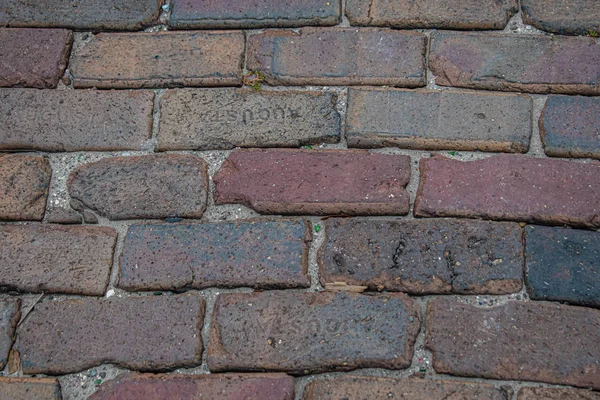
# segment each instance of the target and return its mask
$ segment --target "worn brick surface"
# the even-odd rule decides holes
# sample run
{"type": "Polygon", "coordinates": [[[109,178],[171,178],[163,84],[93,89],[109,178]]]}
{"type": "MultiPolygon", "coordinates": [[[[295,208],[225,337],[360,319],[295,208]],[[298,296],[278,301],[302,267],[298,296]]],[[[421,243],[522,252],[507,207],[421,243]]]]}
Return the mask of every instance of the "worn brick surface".
{"type": "Polygon", "coordinates": [[[409,87],[425,86],[425,51],[426,37],[420,33],[367,28],[358,30],[354,28],[304,28],[298,33],[291,31],[274,30],[250,36],[248,40],[247,68],[251,70],[260,70],[265,76],[268,84],[299,85],[387,85],[409,87]]]}
{"type": "Polygon", "coordinates": [[[348,0],[346,7],[346,13],[352,25],[390,26],[400,28],[434,28],[457,29],[504,29],[510,17],[518,11],[518,2],[514,0],[422,0],[416,2],[412,0],[386,1],[362,0],[348,0]]]}
{"type": "Polygon", "coordinates": [[[259,293],[241,293],[220,295],[217,299],[211,323],[210,342],[208,350],[208,366],[211,371],[246,370],[270,370],[285,371],[298,374],[323,371],[375,367],[398,369],[409,366],[413,351],[413,346],[420,327],[418,306],[404,294],[388,294],[374,297],[351,293],[338,293],[328,292],[314,293],[282,292],[272,291],[259,293]]]}
{"type": "Polygon", "coordinates": [[[19,328],[14,348],[19,351],[24,374],[65,374],[84,370],[97,365],[108,363],[134,370],[159,370],[195,366],[201,363],[202,344],[201,333],[204,315],[204,300],[198,295],[163,296],[138,297],[98,299],[89,298],[76,300],[54,301],[37,304],[19,328]]]}
{"type": "Polygon", "coordinates": [[[529,387],[520,388],[518,395],[518,400],[600,400],[600,393],[581,389],[555,388],[529,387]]]}
{"type": "Polygon", "coordinates": [[[336,97],[333,93],[288,91],[257,91],[250,89],[208,89],[192,90],[168,90],[162,98],[160,130],[158,137],[158,150],[207,149],[231,149],[235,147],[297,147],[301,145],[326,142],[331,143],[340,141],[340,117],[335,108],[336,97]]]}
{"type": "Polygon", "coordinates": [[[201,158],[191,155],[157,155],[108,158],[81,166],[71,173],[68,182],[69,191],[71,198],[81,201],[85,207],[92,209],[113,220],[136,218],[162,218],[173,217],[200,218],[206,206],[208,183],[206,163],[201,158]]]}
{"type": "Polygon", "coordinates": [[[527,95],[477,94],[466,92],[442,91],[418,91],[383,89],[350,89],[348,95],[348,110],[346,116],[346,135],[349,147],[367,148],[396,146],[413,149],[444,149],[513,152],[524,152],[528,151],[531,132],[531,119],[532,101],[527,95]]]}
{"type": "Polygon", "coordinates": [[[58,380],[51,378],[10,378],[0,377],[0,398],[14,400],[62,400],[60,386],[58,380]]]}
{"type": "Polygon", "coordinates": [[[221,374],[199,375],[157,375],[125,373],[116,378],[103,384],[96,393],[91,396],[88,400],[112,400],[135,399],[153,400],[176,399],[198,400],[203,399],[254,400],[294,400],[294,379],[284,374],[221,374]]]}
{"type": "Polygon", "coordinates": [[[258,288],[275,288],[308,287],[310,283],[307,275],[308,265],[308,248],[310,240],[310,229],[306,221],[279,221],[234,222],[188,225],[134,225],[129,228],[120,260],[120,273],[119,286],[127,290],[170,290],[186,288],[227,287],[248,286],[258,288]]]}
{"type": "MultiPolygon", "coordinates": [[[[69,31],[60,29],[6,29],[0,28],[0,58],[2,62],[0,66],[0,87],[22,87],[45,88],[55,88],[68,62],[70,47],[72,36],[69,31]]],[[[8,0],[0,0],[4,2],[8,0]]]]}
{"type": "Polygon", "coordinates": [[[556,225],[566,224],[579,227],[596,228],[600,227],[600,198],[597,191],[600,186],[600,163],[596,162],[587,164],[558,160],[535,158],[512,155],[498,155],[486,159],[464,162],[439,156],[421,159],[420,163],[421,177],[415,204],[415,216],[428,217],[459,217],[509,220],[556,225]]]}
{"type": "Polygon", "coordinates": [[[538,93],[570,93],[592,95],[600,95],[600,44],[592,37],[572,37],[529,35],[442,32],[433,32],[428,66],[435,76],[438,85],[490,90],[519,91],[538,93]]]}
{"type": "Polygon", "coordinates": [[[48,151],[73,151],[82,150],[99,151],[122,150],[140,150],[143,143],[150,138],[152,126],[153,93],[149,91],[126,92],[122,91],[75,91],[71,90],[49,91],[41,91],[34,89],[0,89],[0,149],[32,149],[48,151]]]}
{"type": "Polygon", "coordinates": [[[513,302],[490,308],[475,307],[456,300],[437,299],[429,302],[427,312],[426,347],[433,352],[433,365],[436,372],[462,376],[509,380],[527,380],[600,389],[600,310],[541,302],[513,302]]]}
{"type": "Polygon", "coordinates": [[[545,153],[551,156],[568,157],[587,157],[600,159],[600,97],[566,96],[549,96],[539,121],[540,133],[544,147],[545,153]]]}
{"type": "Polygon", "coordinates": [[[0,288],[7,290],[14,290],[30,292],[87,294],[102,296],[108,283],[117,233],[114,229],[107,227],[83,227],[33,224],[35,225],[0,225],[0,288]]]}
{"type": "Polygon", "coordinates": [[[526,235],[527,284],[529,294],[532,299],[543,299],[568,302],[583,305],[600,306],[600,233],[569,229],[538,226],[528,226],[525,231],[526,235]]]}
{"type": "Polygon", "coordinates": [[[296,0],[292,1],[270,0],[253,0],[240,2],[235,0],[174,0],[173,5],[173,10],[171,14],[170,25],[180,29],[199,28],[203,29],[212,28],[248,28],[271,27],[287,27],[317,25],[334,25],[339,22],[341,15],[341,5],[340,0],[323,1],[319,0],[296,0]]]}
{"type": "Polygon", "coordinates": [[[243,32],[171,32],[145,33],[102,33],[96,36],[72,57],[70,67],[75,88],[97,87],[102,88],[128,88],[190,86],[232,86],[241,85],[242,65],[245,38],[243,32]]]}
{"type": "Polygon", "coordinates": [[[522,0],[523,19],[525,23],[546,31],[561,34],[569,34],[586,35],[592,33],[600,33],[600,3],[596,0],[522,0]]]}
{"type": "Polygon", "coordinates": [[[16,327],[21,315],[20,308],[21,301],[18,299],[15,301],[0,301],[0,369],[4,369],[7,361],[8,355],[12,345],[16,327]]]}
{"type": "Polygon", "coordinates": [[[372,290],[394,290],[418,294],[430,293],[497,294],[518,292],[522,286],[523,251],[521,243],[521,230],[517,223],[496,223],[462,220],[426,220],[418,221],[400,220],[336,219],[326,221],[326,239],[319,253],[320,270],[323,283],[345,282],[350,285],[365,286],[372,290]]]}
{"type": "Polygon", "coordinates": [[[269,150],[239,150],[233,152],[225,161],[213,179],[216,185],[215,196],[216,204],[240,203],[266,214],[349,214],[379,215],[394,214],[406,214],[409,209],[409,196],[405,189],[410,177],[410,159],[406,156],[371,154],[364,151],[269,150]]]}
{"type": "Polygon", "coordinates": [[[43,157],[8,154],[0,154],[0,219],[9,220],[42,220],[44,213],[51,176],[51,169],[48,161],[43,157]]]}

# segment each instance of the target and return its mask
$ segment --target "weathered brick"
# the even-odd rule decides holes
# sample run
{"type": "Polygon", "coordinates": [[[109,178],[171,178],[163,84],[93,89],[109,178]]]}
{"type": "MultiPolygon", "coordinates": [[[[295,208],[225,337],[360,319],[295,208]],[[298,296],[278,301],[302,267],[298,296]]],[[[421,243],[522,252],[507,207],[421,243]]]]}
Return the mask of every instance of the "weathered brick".
{"type": "Polygon", "coordinates": [[[97,87],[102,88],[131,88],[187,86],[232,86],[241,85],[242,77],[242,66],[245,38],[243,32],[169,32],[147,33],[102,33],[97,35],[81,49],[72,56],[70,68],[75,88],[97,87]]]}
{"type": "Polygon", "coordinates": [[[50,207],[47,211],[45,217],[45,222],[55,224],[81,224],[83,220],[82,215],[73,209],[61,207],[50,207]]]}
{"type": "Polygon", "coordinates": [[[555,388],[531,387],[525,387],[520,389],[518,396],[518,400],[600,400],[600,393],[581,389],[555,388]]]}
{"type": "Polygon", "coordinates": [[[76,151],[80,150],[99,151],[124,150],[140,150],[143,143],[150,138],[152,129],[153,93],[149,91],[102,91],[54,90],[42,91],[34,89],[0,89],[0,117],[4,121],[0,125],[0,149],[33,149],[47,151],[76,151]]]}
{"type": "Polygon", "coordinates": [[[395,146],[413,149],[447,149],[480,151],[527,152],[531,135],[532,101],[528,96],[499,94],[477,94],[466,92],[442,91],[418,91],[383,89],[350,89],[348,95],[348,109],[346,117],[346,137],[350,147],[370,148],[395,146]]]}
{"type": "Polygon", "coordinates": [[[298,33],[291,31],[274,30],[250,36],[248,40],[248,53],[247,66],[249,70],[261,70],[269,84],[294,85],[386,85],[409,87],[425,86],[425,51],[426,37],[420,33],[368,28],[358,30],[354,28],[304,28],[298,33]]]}
{"type": "Polygon", "coordinates": [[[241,2],[234,0],[215,0],[211,1],[199,0],[174,0],[170,21],[170,25],[177,29],[198,28],[202,29],[219,28],[249,28],[272,27],[290,27],[316,25],[335,25],[340,21],[341,13],[341,5],[340,0],[323,1],[319,0],[298,0],[287,2],[283,2],[279,0],[254,0],[241,2]]]}
{"type": "Polygon", "coordinates": [[[568,157],[587,157],[600,159],[600,97],[566,96],[549,96],[539,121],[540,132],[545,152],[549,156],[568,157]]]}
{"type": "Polygon", "coordinates": [[[305,389],[303,399],[307,400],[370,399],[385,399],[389,398],[407,400],[440,399],[503,400],[507,399],[505,391],[488,384],[451,381],[438,381],[419,379],[399,379],[358,376],[341,376],[336,378],[315,380],[309,383],[305,389]]]}
{"type": "Polygon", "coordinates": [[[319,252],[320,273],[323,284],[341,282],[356,286],[366,286],[372,290],[391,290],[417,294],[433,293],[498,294],[518,292],[522,288],[523,268],[523,251],[521,243],[521,229],[517,223],[495,223],[479,221],[451,220],[399,220],[341,219],[329,219],[326,224],[326,240],[319,252]]]}
{"type": "Polygon", "coordinates": [[[596,0],[571,0],[567,1],[559,0],[522,0],[521,4],[524,22],[546,31],[561,34],[574,34],[579,35],[596,34],[600,33],[600,3],[596,0]]]}
{"type": "Polygon", "coordinates": [[[116,220],[136,218],[164,218],[171,217],[200,218],[206,207],[208,186],[207,165],[201,158],[191,155],[167,154],[159,155],[108,158],[81,166],[71,173],[68,182],[70,197],[80,201],[87,207],[110,219],[116,220]]]}
{"type": "Polygon", "coordinates": [[[109,400],[136,399],[152,400],[175,399],[212,399],[251,400],[294,400],[294,379],[284,374],[219,374],[197,375],[159,375],[124,373],[100,386],[99,390],[91,396],[88,400],[109,400]]]}
{"type": "Polygon", "coordinates": [[[376,296],[368,296],[352,293],[323,292],[319,293],[270,292],[242,293],[220,295],[217,299],[211,323],[210,342],[208,349],[208,363],[210,371],[267,370],[285,371],[297,374],[313,372],[375,367],[398,369],[409,367],[411,361],[414,343],[420,327],[418,306],[404,294],[391,294],[376,296]]]}
{"type": "Polygon", "coordinates": [[[570,93],[592,95],[600,95],[600,46],[594,38],[555,36],[472,33],[433,32],[428,66],[435,76],[438,85],[490,90],[517,91],[536,93],[570,93]]]}
{"type": "Polygon", "coordinates": [[[382,2],[370,0],[348,0],[346,7],[346,13],[352,25],[389,26],[399,28],[433,28],[456,29],[503,29],[511,18],[518,10],[518,2],[514,0],[485,0],[475,1],[447,0],[422,0],[416,2],[412,0],[386,1],[382,2]]]}
{"type": "Polygon", "coordinates": [[[16,301],[0,301],[0,369],[4,369],[6,364],[9,352],[13,343],[14,333],[21,316],[20,309],[21,300],[17,299],[16,301]]]}
{"type": "Polygon", "coordinates": [[[505,380],[527,380],[600,389],[600,310],[540,302],[513,302],[490,308],[472,306],[456,300],[437,299],[429,302],[427,309],[426,347],[433,352],[433,365],[437,373],[505,380]]]}
{"type": "Polygon", "coordinates": [[[0,194],[0,219],[9,220],[41,220],[44,214],[51,176],[51,169],[48,161],[43,157],[8,154],[0,154],[0,194]]]}
{"type": "Polygon", "coordinates": [[[58,380],[53,378],[10,378],[0,377],[0,398],[14,400],[60,400],[62,399],[60,386],[58,380]]]}
{"type": "Polygon", "coordinates": [[[289,221],[256,221],[184,225],[134,225],[129,228],[120,260],[120,276],[118,286],[127,290],[177,290],[185,288],[230,287],[278,288],[309,287],[310,283],[307,273],[308,267],[308,247],[311,239],[309,224],[304,220],[289,221]]]}
{"type": "MultiPolygon", "coordinates": [[[[0,29],[0,58],[3,62],[0,66],[0,87],[18,87],[55,88],[67,65],[72,37],[70,31],[59,29],[0,29]]],[[[4,2],[10,0],[0,0],[4,2]]]]}
{"type": "Polygon", "coordinates": [[[250,89],[208,89],[192,90],[168,90],[162,98],[160,129],[158,136],[158,150],[209,149],[231,149],[235,147],[297,147],[302,145],[326,142],[331,143],[340,141],[340,117],[335,108],[336,97],[333,93],[288,91],[257,91],[250,89]]]}
{"type": "Polygon", "coordinates": [[[426,217],[458,217],[521,221],[554,225],[570,225],[578,227],[595,228],[600,227],[600,198],[597,191],[600,186],[600,163],[596,162],[588,164],[557,160],[510,155],[501,155],[479,160],[463,162],[437,155],[430,158],[421,159],[420,164],[421,176],[415,204],[415,216],[426,217]]]}
{"type": "Polygon", "coordinates": [[[532,299],[541,299],[567,302],[584,305],[600,306],[600,233],[595,232],[538,226],[527,226],[526,231],[526,253],[527,267],[526,272],[528,292],[532,299]]]}
{"type": "Polygon", "coordinates": [[[19,328],[14,348],[19,352],[23,374],[63,374],[76,372],[105,363],[111,363],[128,369],[148,371],[170,369],[195,366],[201,363],[202,344],[201,333],[204,316],[204,301],[199,295],[173,295],[99,299],[89,298],[75,300],[53,301],[37,304],[19,328]]]}
{"type": "Polygon", "coordinates": [[[338,214],[352,215],[357,214],[371,215],[406,214],[409,209],[409,196],[405,189],[410,177],[410,159],[406,156],[371,154],[365,151],[344,151],[288,150],[239,150],[233,152],[225,161],[215,176],[215,204],[241,203],[261,213],[270,214],[313,214],[317,215],[338,214]]]}
{"type": "Polygon", "coordinates": [[[83,294],[88,295],[103,295],[109,280],[117,234],[114,229],[106,227],[43,225],[36,224],[32,225],[0,225],[0,287],[4,290],[14,290],[30,292],[83,294]]]}

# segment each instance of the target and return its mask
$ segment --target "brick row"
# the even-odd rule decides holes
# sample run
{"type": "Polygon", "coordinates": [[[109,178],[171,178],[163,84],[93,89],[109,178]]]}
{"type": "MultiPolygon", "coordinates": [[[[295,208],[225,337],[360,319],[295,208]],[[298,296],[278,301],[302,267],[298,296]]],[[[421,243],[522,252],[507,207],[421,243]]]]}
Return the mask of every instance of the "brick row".
{"type": "Polygon", "coordinates": [[[18,299],[14,301],[0,301],[0,368],[3,369],[6,365],[11,347],[12,346],[16,328],[21,316],[20,307],[21,301],[18,299]]]}
{"type": "Polygon", "coordinates": [[[58,380],[54,378],[12,378],[0,377],[0,398],[15,400],[61,400],[62,398],[60,385],[58,380]]]}

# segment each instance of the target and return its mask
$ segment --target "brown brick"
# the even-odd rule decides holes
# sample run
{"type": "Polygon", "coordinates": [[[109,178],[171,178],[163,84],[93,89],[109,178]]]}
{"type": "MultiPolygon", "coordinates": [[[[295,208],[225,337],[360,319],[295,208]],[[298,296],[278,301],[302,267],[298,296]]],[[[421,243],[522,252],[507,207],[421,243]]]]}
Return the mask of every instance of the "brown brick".
{"type": "Polygon", "coordinates": [[[386,85],[409,87],[425,86],[425,51],[426,37],[419,33],[367,28],[358,30],[354,28],[304,28],[299,32],[275,30],[250,36],[248,40],[248,52],[247,67],[251,70],[261,70],[269,84],[278,85],[386,85]]]}
{"type": "Polygon", "coordinates": [[[0,58],[3,62],[0,66],[0,87],[22,87],[45,88],[55,88],[67,65],[72,37],[70,31],[59,29],[0,29],[0,58]]]}
{"type": "Polygon", "coordinates": [[[488,294],[516,293],[522,288],[523,272],[522,231],[517,223],[494,223],[479,221],[451,220],[402,220],[340,219],[334,218],[326,222],[326,239],[319,253],[320,276],[323,284],[341,282],[356,286],[366,286],[371,290],[390,290],[416,294],[437,293],[488,294]]]}
{"type": "Polygon", "coordinates": [[[568,157],[586,157],[600,159],[600,97],[566,96],[549,96],[539,121],[540,132],[545,152],[549,156],[568,157]]]}
{"type": "Polygon", "coordinates": [[[205,210],[208,187],[207,166],[201,158],[191,155],[167,154],[159,155],[108,158],[81,166],[71,173],[68,182],[69,193],[71,197],[82,202],[84,206],[96,211],[110,219],[116,220],[136,218],[164,218],[171,217],[200,218],[205,210]]]}
{"type": "Polygon", "coordinates": [[[48,161],[43,157],[8,154],[0,154],[0,200],[0,219],[7,220],[41,220],[44,214],[51,176],[51,169],[48,161]]]}
{"type": "Polygon", "coordinates": [[[490,90],[517,91],[536,93],[555,93],[595,95],[600,94],[600,46],[594,38],[553,36],[501,34],[439,32],[433,32],[428,66],[435,76],[438,85],[490,90]]]}
{"type": "Polygon", "coordinates": [[[424,0],[418,1],[406,0],[379,2],[371,0],[348,0],[346,7],[346,13],[352,25],[389,26],[399,28],[433,28],[456,29],[503,29],[509,20],[518,10],[518,2],[514,0],[484,0],[467,2],[459,0],[424,0]]]}
{"type": "Polygon", "coordinates": [[[314,372],[376,367],[395,369],[407,368],[410,364],[415,340],[420,328],[418,306],[404,294],[391,294],[376,296],[368,296],[352,293],[335,293],[331,292],[307,293],[270,291],[259,293],[241,293],[220,295],[217,299],[211,323],[210,342],[208,349],[208,364],[211,371],[268,370],[283,371],[299,374],[314,372]]]}
{"type": "Polygon", "coordinates": [[[202,29],[221,28],[249,28],[272,27],[290,27],[316,25],[335,25],[340,21],[341,13],[341,7],[340,0],[323,1],[319,0],[297,0],[289,2],[283,2],[279,0],[253,0],[249,1],[223,0],[214,1],[194,0],[173,0],[173,10],[171,14],[170,25],[177,29],[198,28],[202,29]]]}
{"type": "Polygon", "coordinates": [[[302,220],[290,221],[255,221],[184,225],[133,225],[128,230],[120,260],[120,276],[118,286],[127,290],[179,290],[185,288],[230,287],[278,288],[307,287],[311,285],[307,275],[308,265],[308,248],[311,237],[308,223],[302,220]]]}
{"type": "Polygon", "coordinates": [[[100,386],[99,390],[88,399],[91,400],[113,400],[134,399],[153,400],[176,399],[194,399],[269,400],[294,400],[294,379],[284,374],[220,374],[198,375],[159,375],[124,373],[100,386]]]}
{"type": "Polygon", "coordinates": [[[600,227],[600,198],[597,191],[600,186],[600,163],[596,162],[586,164],[566,161],[511,155],[501,155],[479,160],[463,162],[437,155],[430,158],[421,159],[420,164],[421,176],[415,204],[415,216],[426,217],[458,217],[521,221],[554,225],[570,225],[578,227],[595,228],[600,227]]]}
{"type": "Polygon", "coordinates": [[[21,300],[17,299],[16,301],[0,301],[0,370],[5,368],[9,352],[13,343],[14,333],[21,316],[20,309],[21,300]]]}
{"type": "Polygon", "coordinates": [[[475,307],[456,300],[438,299],[429,302],[427,313],[426,347],[433,352],[433,365],[437,373],[507,380],[525,380],[594,388],[600,388],[600,310],[540,302],[513,302],[490,308],[475,307]]]}
{"type": "Polygon", "coordinates": [[[297,91],[258,91],[247,89],[212,89],[170,90],[162,97],[160,129],[158,136],[158,150],[230,149],[237,147],[297,147],[302,145],[326,142],[331,143],[340,141],[340,117],[335,108],[336,97],[333,93],[297,91]]]}
{"type": "Polygon", "coordinates": [[[371,154],[365,151],[344,151],[288,150],[239,150],[233,152],[225,161],[215,176],[215,204],[241,203],[261,213],[268,214],[312,214],[316,215],[339,214],[353,215],[358,214],[372,215],[407,214],[409,209],[409,196],[405,189],[410,177],[410,159],[406,156],[371,154]]]}
{"type": "Polygon", "coordinates": [[[10,378],[0,377],[0,398],[14,400],[60,400],[62,399],[60,386],[58,380],[53,378],[10,378]]]}
{"type": "Polygon", "coordinates": [[[87,295],[103,295],[109,280],[117,234],[114,229],[106,227],[43,225],[36,224],[32,225],[0,225],[0,287],[4,289],[30,292],[82,294],[87,295]]]}
{"type": "Polygon", "coordinates": [[[201,333],[204,316],[204,301],[200,296],[190,294],[175,296],[152,296],[100,299],[88,298],[76,300],[52,301],[37,304],[19,328],[14,348],[20,353],[22,370],[26,374],[63,374],[81,371],[101,364],[110,363],[128,369],[148,371],[170,369],[200,365],[202,349],[201,333]]]}
{"type": "Polygon", "coordinates": [[[168,32],[144,33],[102,33],[97,35],[71,58],[70,70],[76,88],[96,87],[101,88],[131,88],[187,86],[232,86],[241,85],[244,44],[245,38],[243,32],[168,32]]]}
{"type": "Polygon", "coordinates": [[[527,387],[525,387],[520,389],[518,396],[518,400],[600,400],[600,393],[579,389],[557,388],[527,387]]]}
{"type": "Polygon", "coordinates": [[[143,143],[150,138],[152,129],[153,93],[149,91],[102,91],[54,90],[42,91],[34,89],[0,89],[0,114],[4,120],[0,127],[0,150],[9,149],[33,149],[45,151],[76,151],[80,150],[99,151],[124,150],[140,150],[143,143]]]}
{"type": "Polygon", "coordinates": [[[532,101],[528,96],[499,94],[478,94],[466,92],[442,91],[421,91],[382,89],[350,89],[348,95],[348,109],[346,117],[346,135],[349,147],[371,148],[396,146],[404,148],[437,150],[442,149],[518,152],[528,151],[531,132],[531,119],[532,101]]]}
{"type": "Polygon", "coordinates": [[[522,0],[523,19],[525,23],[546,31],[561,34],[572,34],[579,35],[600,34],[600,3],[596,0],[571,0],[567,1],[559,0],[522,0]]]}

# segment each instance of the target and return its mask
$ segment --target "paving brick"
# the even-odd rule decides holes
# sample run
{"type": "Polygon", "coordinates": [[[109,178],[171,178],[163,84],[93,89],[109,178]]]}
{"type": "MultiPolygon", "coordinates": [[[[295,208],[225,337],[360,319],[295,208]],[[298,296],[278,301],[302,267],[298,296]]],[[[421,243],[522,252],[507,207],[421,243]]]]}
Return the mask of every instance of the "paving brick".
{"type": "Polygon", "coordinates": [[[526,231],[526,257],[527,263],[526,276],[529,295],[533,299],[564,301],[575,304],[600,307],[600,233],[595,232],[538,226],[527,226],[526,231]]]}
{"type": "MultiPolygon", "coordinates": [[[[67,65],[72,37],[70,31],[59,29],[0,29],[0,58],[2,62],[0,69],[0,87],[22,87],[45,88],[55,88],[67,65]]],[[[4,2],[10,0],[0,0],[4,2]]]]}
{"type": "Polygon", "coordinates": [[[546,31],[561,34],[568,34],[585,35],[594,33],[596,34],[600,33],[600,3],[595,0],[571,0],[567,1],[557,0],[522,0],[522,14],[524,22],[546,31]]]}
{"type": "Polygon", "coordinates": [[[490,90],[517,91],[536,93],[554,93],[596,95],[600,94],[600,44],[592,37],[583,37],[473,33],[433,32],[428,66],[436,77],[435,81],[438,85],[490,90]]]}
{"type": "Polygon", "coordinates": [[[29,292],[58,293],[66,293],[103,296],[109,280],[117,234],[114,229],[106,227],[44,225],[35,224],[31,225],[0,225],[0,287],[4,290],[13,290],[29,292]]]}
{"type": "Polygon", "coordinates": [[[44,302],[37,304],[19,328],[14,348],[19,352],[23,374],[64,374],[77,372],[102,364],[110,363],[128,369],[147,371],[163,370],[200,365],[202,349],[201,331],[204,317],[204,300],[198,295],[173,295],[99,299],[89,298],[74,300],[44,302]]]}
{"type": "Polygon", "coordinates": [[[312,214],[316,215],[339,214],[351,215],[360,214],[368,215],[407,214],[409,209],[409,196],[405,189],[410,177],[410,158],[405,156],[374,154],[359,150],[351,151],[281,150],[239,150],[233,152],[225,161],[215,176],[215,201],[217,205],[224,204],[241,203],[263,214],[312,214]]]}
{"type": "Polygon", "coordinates": [[[51,169],[48,161],[43,157],[8,154],[0,154],[0,194],[0,220],[41,220],[44,214],[51,176],[51,169]]]}
{"type": "Polygon", "coordinates": [[[568,157],[586,157],[600,159],[600,97],[566,96],[549,96],[539,121],[540,132],[545,152],[549,156],[568,157]]]}
{"type": "Polygon", "coordinates": [[[175,399],[220,399],[243,400],[294,400],[294,379],[284,374],[220,374],[198,375],[159,375],[124,373],[100,386],[99,390],[91,396],[88,400],[109,400],[136,399],[152,400],[175,399]]]}
{"type": "Polygon", "coordinates": [[[0,369],[4,369],[5,365],[6,365],[9,352],[13,343],[14,333],[21,316],[20,309],[21,300],[17,299],[16,301],[0,301],[0,369]]]}
{"type": "Polygon", "coordinates": [[[596,388],[600,388],[600,331],[600,310],[540,302],[513,302],[489,308],[475,307],[456,300],[438,299],[429,302],[427,309],[426,347],[433,352],[433,366],[436,372],[461,376],[508,380],[524,380],[596,388]]]}
{"type": "Polygon", "coordinates": [[[164,218],[171,217],[200,218],[205,210],[208,187],[207,165],[201,158],[191,155],[169,154],[141,156],[105,158],[97,162],[85,164],[71,173],[68,182],[69,193],[72,199],[79,200],[86,207],[96,211],[107,218],[115,220],[138,218],[164,218]]]}
{"type": "Polygon", "coordinates": [[[346,137],[350,147],[370,148],[395,146],[412,149],[425,149],[434,150],[445,149],[504,152],[524,152],[528,151],[531,132],[531,120],[532,100],[526,95],[485,94],[448,91],[419,91],[384,89],[355,89],[351,88],[348,93],[348,110],[346,116],[346,137]]]}
{"type": "Polygon", "coordinates": [[[274,30],[250,36],[248,40],[247,69],[261,71],[265,76],[267,83],[274,85],[386,85],[409,87],[425,86],[425,51],[426,37],[420,33],[368,28],[358,30],[354,28],[304,28],[298,33],[292,31],[274,30]]]}
{"type": "Polygon", "coordinates": [[[231,86],[242,85],[242,67],[245,38],[243,32],[169,32],[145,33],[102,33],[95,36],[81,49],[72,56],[70,70],[75,88],[97,87],[102,88],[126,88],[190,86],[231,86]]]}
{"type": "Polygon", "coordinates": [[[33,149],[45,151],[76,151],[80,150],[99,151],[124,150],[141,150],[142,144],[151,137],[153,104],[153,93],[149,91],[102,91],[52,90],[42,91],[34,89],[0,89],[0,150],[25,149],[33,149]]]}
{"type": "Polygon", "coordinates": [[[399,28],[432,28],[455,29],[503,29],[511,18],[518,10],[518,2],[514,0],[489,0],[475,1],[447,0],[423,0],[416,2],[412,0],[386,1],[360,0],[348,0],[346,7],[346,13],[352,25],[389,26],[399,28]]]}
{"type": "Polygon", "coordinates": [[[53,378],[10,378],[0,377],[0,398],[15,400],[62,400],[60,386],[58,380],[53,378]]]}
{"type": "Polygon", "coordinates": [[[600,186],[600,163],[596,162],[586,164],[566,161],[510,155],[501,155],[479,160],[463,162],[438,155],[420,160],[421,177],[415,204],[415,216],[426,217],[458,217],[521,221],[553,225],[569,225],[594,229],[600,227],[600,198],[597,191],[600,186]]]}
{"type": "Polygon", "coordinates": [[[437,293],[484,294],[501,294],[518,292],[522,286],[524,261],[520,226],[515,223],[494,223],[479,221],[453,220],[399,220],[343,219],[334,218],[326,222],[326,239],[319,253],[320,276],[323,283],[345,282],[349,285],[366,286],[371,290],[390,290],[416,294],[437,293]]]}
{"type": "Polygon", "coordinates": [[[258,221],[185,225],[134,225],[129,228],[120,260],[120,276],[118,286],[127,290],[179,290],[185,288],[230,287],[279,288],[306,287],[310,286],[308,275],[308,248],[311,238],[309,224],[304,220],[288,221],[258,221]]]}
{"type": "Polygon", "coordinates": [[[506,400],[508,397],[503,389],[498,389],[491,385],[477,383],[450,381],[438,381],[419,379],[400,379],[359,376],[352,376],[348,375],[330,379],[315,380],[306,385],[303,400],[325,400],[344,399],[348,400],[369,399],[384,399],[388,398],[406,400],[439,399],[455,399],[506,400]]]}
{"type": "Polygon", "coordinates": [[[341,13],[341,5],[340,0],[323,1],[319,0],[297,0],[283,2],[279,0],[254,0],[241,2],[234,0],[215,0],[211,1],[199,0],[174,0],[170,21],[170,25],[178,29],[198,28],[202,29],[219,28],[249,28],[272,27],[291,27],[315,25],[335,25],[340,21],[341,13]]]}
{"type": "Polygon", "coordinates": [[[83,220],[82,215],[74,210],[61,207],[50,207],[47,211],[45,217],[45,222],[55,224],[81,224],[83,220]]]}
{"type": "Polygon", "coordinates": [[[600,400],[600,393],[581,389],[555,388],[529,387],[522,387],[518,394],[518,400],[600,400]]]}
{"type": "Polygon", "coordinates": [[[340,117],[335,108],[336,97],[333,93],[296,91],[257,91],[250,89],[193,89],[189,90],[168,90],[162,98],[160,130],[158,136],[158,150],[231,149],[235,147],[296,147],[307,144],[340,142],[340,117]]]}
{"type": "Polygon", "coordinates": [[[418,306],[404,294],[391,294],[376,296],[368,296],[352,293],[335,293],[331,292],[307,293],[270,291],[259,293],[241,293],[220,295],[217,299],[211,323],[210,342],[208,349],[208,366],[211,371],[267,370],[284,371],[296,374],[362,368],[379,368],[399,369],[408,367],[411,361],[414,343],[420,327],[418,306]]]}

